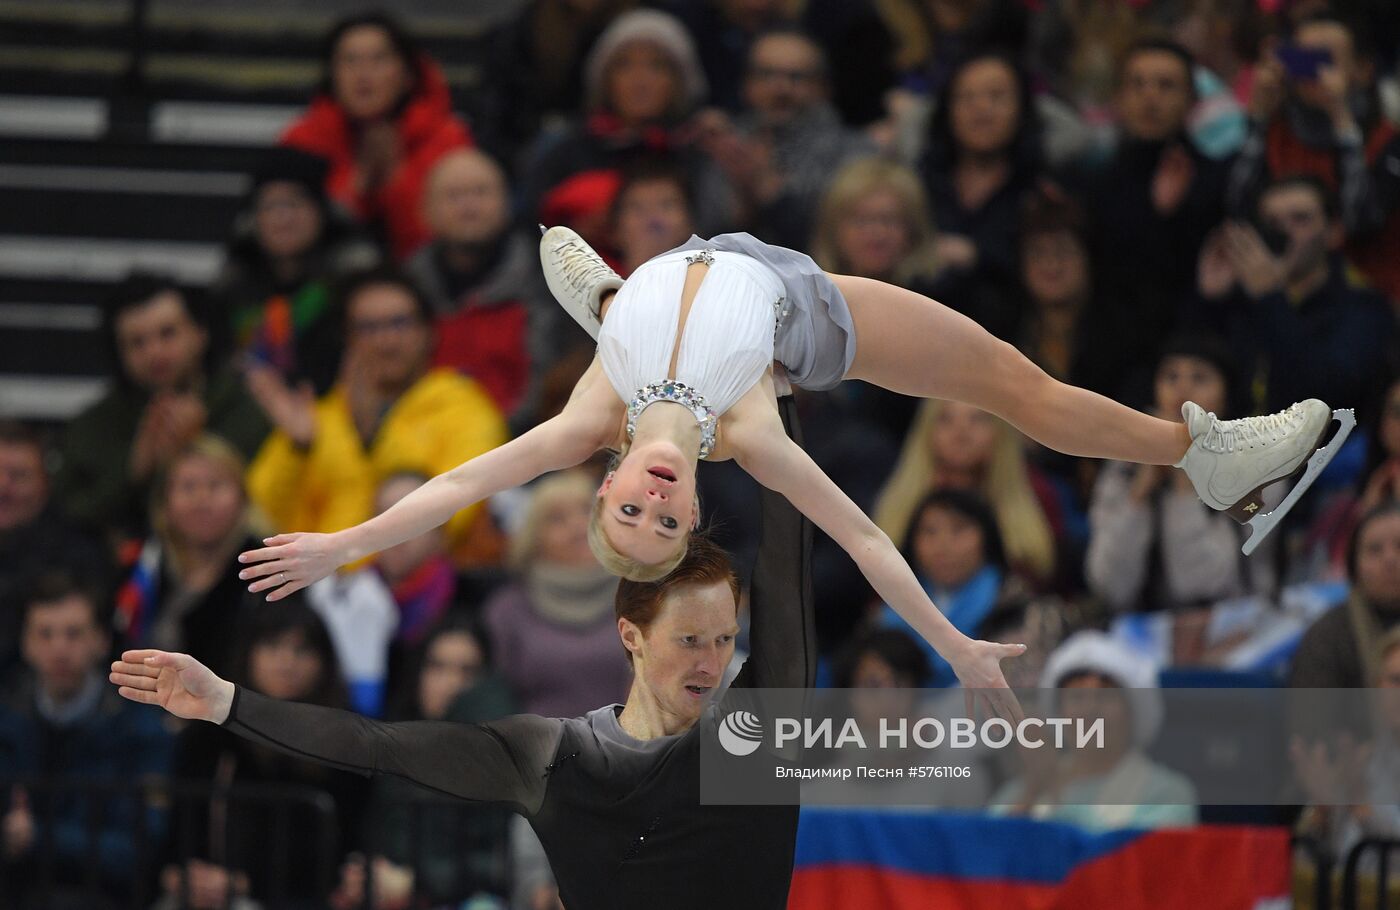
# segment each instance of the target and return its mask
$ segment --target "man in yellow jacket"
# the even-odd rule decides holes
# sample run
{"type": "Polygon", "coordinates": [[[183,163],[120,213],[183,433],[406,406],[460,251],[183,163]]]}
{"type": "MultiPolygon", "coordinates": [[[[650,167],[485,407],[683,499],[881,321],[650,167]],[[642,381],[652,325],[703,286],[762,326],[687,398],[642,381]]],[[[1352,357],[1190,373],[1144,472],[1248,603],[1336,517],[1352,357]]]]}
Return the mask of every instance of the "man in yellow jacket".
{"type": "MultiPolygon", "coordinates": [[[[433,341],[431,314],[415,285],[395,271],[374,269],[349,281],[342,296],[346,346],[338,383],[318,402],[308,385],[291,390],[271,367],[252,367],[248,373],[248,387],[277,428],[262,447],[248,471],[249,494],[281,531],[333,532],[371,517],[375,491],[383,479],[404,469],[435,476],[508,440],[505,419],[479,383],[450,369],[429,367],[433,341]]],[[[458,565],[474,562],[473,526],[482,512],[480,503],[455,515],[447,524],[449,546],[458,565]]]]}

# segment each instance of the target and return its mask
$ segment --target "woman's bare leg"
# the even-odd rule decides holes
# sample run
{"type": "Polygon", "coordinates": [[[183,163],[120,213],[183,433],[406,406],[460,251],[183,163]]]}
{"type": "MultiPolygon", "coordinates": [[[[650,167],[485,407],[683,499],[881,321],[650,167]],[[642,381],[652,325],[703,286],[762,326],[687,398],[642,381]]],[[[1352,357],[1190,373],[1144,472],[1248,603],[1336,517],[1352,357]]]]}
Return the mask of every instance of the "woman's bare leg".
{"type": "Polygon", "coordinates": [[[1054,380],[1015,348],[991,335],[974,321],[929,298],[879,281],[849,276],[830,275],[847,300],[856,328],[856,355],[849,375],[906,395],[962,401],[998,415],[1038,442],[1066,454],[1151,464],[1176,464],[1192,443],[1185,426],[1138,412],[1101,395],[1054,380]]]}

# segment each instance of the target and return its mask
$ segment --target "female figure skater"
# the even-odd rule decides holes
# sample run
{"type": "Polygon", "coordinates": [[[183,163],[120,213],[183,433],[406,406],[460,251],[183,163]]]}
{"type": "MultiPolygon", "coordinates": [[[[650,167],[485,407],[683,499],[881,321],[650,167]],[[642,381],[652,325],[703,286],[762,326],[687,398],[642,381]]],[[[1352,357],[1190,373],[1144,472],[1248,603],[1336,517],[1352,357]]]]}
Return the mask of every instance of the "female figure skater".
{"type": "Polygon", "coordinates": [[[782,494],[850,554],[880,596],[944,656],[967,688],[1005,688],[998,660],[1022,653],[1023,646],[974,641],[958,631],[932,603],[889,538],[784,433],[775,404],[775,360],[795,385],[820,390],[855,377],[903,394],[963,400],[1000,416],[1043,444],[1069,454],[1185,467],[1202,497],[1216,509],[1259,510],[1259,488],[1299,471],[1328,427],[1330,412],[1321,401],[1309,400],[1272,416],[1223,422],[1188,402],[1185,426],[1138,413],[1101,396],[1058,382],[974,322],[927,298],[878,281],[824,273],[809,257],[738,233],[691,241],[648,262],[625,283],[572,231],[556,226],[542,238],[541,253],[547,281],[564,308],[598,339],[598,353],[562,413],[520,437],[440,475],[371,520],[333,534],[286,533],[264,541],[269,546],[242,554],[251,590],[277,600],[348,563],[443,523],[457,510],[549,471],[578,464],[603,447],[622,454],[599,489],[590,539],[601,561],[617,574],[636,580],[658,580],[679,563],[700,514],[694,490],[697,458],[734,459],[763,485],[782,494]]]}

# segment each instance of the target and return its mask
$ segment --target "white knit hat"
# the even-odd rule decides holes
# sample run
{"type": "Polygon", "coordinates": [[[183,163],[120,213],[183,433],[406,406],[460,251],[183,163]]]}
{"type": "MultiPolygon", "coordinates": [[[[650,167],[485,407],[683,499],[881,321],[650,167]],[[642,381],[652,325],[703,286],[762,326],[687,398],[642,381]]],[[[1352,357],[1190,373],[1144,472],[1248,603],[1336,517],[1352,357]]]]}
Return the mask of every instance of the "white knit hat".
{"type": "Polygon", "coordinates": [[[1155,662],[1132,651],[1120,641],[1101,631],[1084,629],[1067,639],[1049,656],[1040,681],[1041,688],[1056,689],[1067,678],[1077,673],[1088,672],[1099,674],[1112,680],[1125,690],[1134,690],[1127,693],[1134,723],[1134,739],[1139,748],[1145,748],[1155,737],[1161,725],[1164,711],[1158,680],[1158,667],[1155,662]]]}
{"type": "Polygon", "coordinates": [[[640,9],[625,13],[612,22],[600,36],[589,53],[585,66],[586,94],[586,110],[595,111],[603,107],[605,91],[604,78],[607,65],[614,54],[626,45],[635,42],[646,42],[657,46],[673,60],[679,75],[682,100],[680,113],[687,113],[699,105],[707,96],[708,86],[694,43],[682,23],[672,15],[657,10],[640,9]]]}

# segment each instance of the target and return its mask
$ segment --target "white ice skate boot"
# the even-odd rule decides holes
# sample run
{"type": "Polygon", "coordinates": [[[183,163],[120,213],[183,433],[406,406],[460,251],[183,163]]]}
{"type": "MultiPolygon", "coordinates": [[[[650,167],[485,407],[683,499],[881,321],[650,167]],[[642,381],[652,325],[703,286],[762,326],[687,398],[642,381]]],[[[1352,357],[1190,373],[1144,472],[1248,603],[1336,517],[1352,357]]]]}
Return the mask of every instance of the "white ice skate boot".
{"type": "Polygon", "coordinates": [[[547,230],[541,225],[543,233],[540,245],[540,255],[547,286],[564,310],[596,340],[601,327],[600,309],[602,296],[608,291],[616,291],[622,287],[623,279],[575,232],[567,227],[557,226],[547,230]]]}
{"type": "Polygon", "coordinates": [[[1352,410],[1331,411],[1325,403],[1311,398],[1272,415],[1222,421],[1193,402],[1184,403],[1182,413],[1193,443],[1176,466],[1185,470],[1202,500],[1216,510],[1226,511],[1236,521],[1249,525],[1252,531],[1242,547],[1245,554],[1251,553],[1296,503],[1338,451],[1355,424],[1352,410]],[[1266,512],[1263,491],[1269,484],[1290,479],[1307,470],[1279,506],[1266,512]],[[1320,448],[1324,435],[1334,418],[1341,427],[1325,447],[1320,448]]]}

